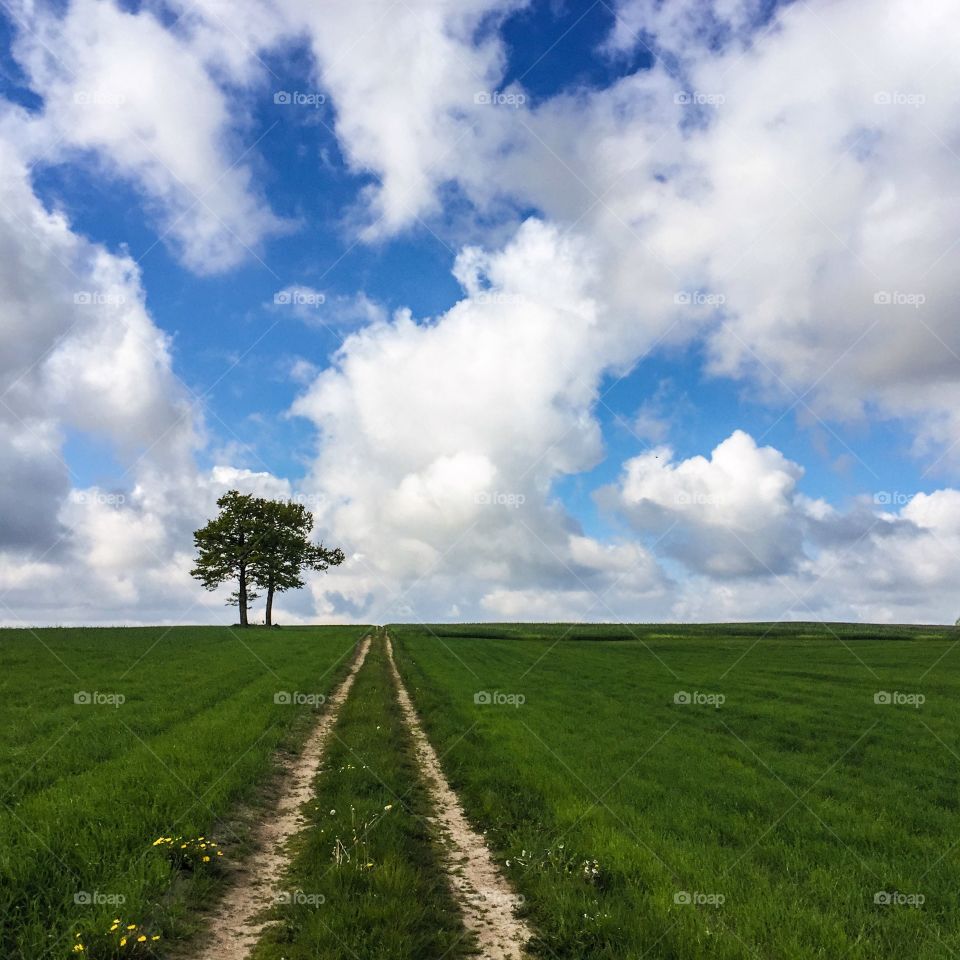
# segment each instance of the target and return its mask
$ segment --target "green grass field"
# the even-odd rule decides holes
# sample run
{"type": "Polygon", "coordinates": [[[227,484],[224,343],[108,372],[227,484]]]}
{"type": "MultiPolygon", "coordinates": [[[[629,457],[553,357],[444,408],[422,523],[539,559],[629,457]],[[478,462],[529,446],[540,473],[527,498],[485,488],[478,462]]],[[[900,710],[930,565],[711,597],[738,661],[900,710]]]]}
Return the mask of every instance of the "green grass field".
{"type": "Polygon", "coordinates": [[[278,750],[296,748],[315,714],[310,697],[327,694],[344,669],[363,627],[235,631],[229,628],[0,630],[0,957],[39,960],[69,957],[78,931],[91,944],[118,919],[139,925],[147,941],[138,955],[162,955],[170,939],[190,931],[194,907],[215,892],[220,882],[217,861],[177,870],[166,852],[151,845],[158,836],[216,837],[227,860],[243,853],[243,826],[233,820],[240,805],[259,802],[278,750]],[[289,694],[290,704],[275,702],[277,694],[289,694]]]}
{"type": "MultiPolygon", "coordinates": [[[[518,891],[537,934],[530,953],[545,960],[813,958],[947,958],[960,955],[960,635],[950,628],[791,624],[582,626],[525,624],[390,627],[397,662],[454,789],[518,891]]],[[[73,955],[78,931],[91,959],[190,957],[201,917],[249,850],[249,829],[272,813],[278,762],[299,748],[366,627],[233,630],[229,628],[1,630],[0,640],[0,956],[14,960],[60,960],[73,955]],[[153,846],[158,837],[198,838],[194,857],[174,843],[153,846]],[[127,948],[116,944],[134,922],[127,948]]],[[[378,639],[337,718],[283,884],[288,896],[272,909],[276,921],[255,950],[255,960],[464,958],[470,954],[429,819],[432,813],[378,639]]]]}
{"type": "Polygon", "coordinates": [[[534,953],[545,958],[912,958],[930,960],[960,955],[960,791],[960,652],[955,631],[935,628],[784,625],[581,627],[500,624],[392,628],[398,664],[467,812],[483,830],[522,896],[541,938],[534,953]]]}

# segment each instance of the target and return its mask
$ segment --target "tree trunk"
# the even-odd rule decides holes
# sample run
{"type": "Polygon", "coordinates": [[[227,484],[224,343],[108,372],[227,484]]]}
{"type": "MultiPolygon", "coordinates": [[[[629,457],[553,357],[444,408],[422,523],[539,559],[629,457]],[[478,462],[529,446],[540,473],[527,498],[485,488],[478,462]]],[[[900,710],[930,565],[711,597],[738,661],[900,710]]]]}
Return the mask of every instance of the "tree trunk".
{"type": "Polygon", "coordinates": [[[241,568],[239,575],[239,588],[238,592],[239,606],[240,626],[244,627],[248,626],[247,603],[246,568],[241,568]]]}
{"type": "Polygon", "coordinates": [[[265,618],[265,626],[272,626],[272,607],[274,592],[274,587],[271,583],[268,587],[267,592],[265,618]]]}

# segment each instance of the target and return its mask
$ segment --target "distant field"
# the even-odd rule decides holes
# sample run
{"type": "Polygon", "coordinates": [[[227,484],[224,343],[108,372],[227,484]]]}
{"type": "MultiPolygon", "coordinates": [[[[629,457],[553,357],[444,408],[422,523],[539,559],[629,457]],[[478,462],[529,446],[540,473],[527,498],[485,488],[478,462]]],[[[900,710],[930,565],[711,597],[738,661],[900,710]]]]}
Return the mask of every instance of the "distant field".
{"type": "Polygon", "coordinates": [[[364,631],[363,627],[260,629],[185,628],[0,630],[0,956],[5,958],[58,959],[71,955],[76,930],[106,930],[115,919],[147,925],[145,933],[164,936],[154,949],[162,953],[168,936],[190,927],[190,909],[218,885],[214,866],[174,871],[167,853],[151,845],[160,835],[209,836],[219,822],[217,837],[228,858],[243,851],[243,838],[222,822],[241,801],[255,800],[278,748],[295,747],[314,713],[310,698],[327,693],[345,669],[345,660],[364,631]],[[290,694],[291,704],[275,702],[277,694],[290,694]]]}
{"type": "Polygon", "coordinates": [[[955,629],[801,624],[588,626],[490,624],[391,628],[399,665],[447,772],[469,815],[483,828],[522,896],[543,940],[533,951],[542,957],[601,958],[942,958],[960,955],[960,650],[955,629]]]}

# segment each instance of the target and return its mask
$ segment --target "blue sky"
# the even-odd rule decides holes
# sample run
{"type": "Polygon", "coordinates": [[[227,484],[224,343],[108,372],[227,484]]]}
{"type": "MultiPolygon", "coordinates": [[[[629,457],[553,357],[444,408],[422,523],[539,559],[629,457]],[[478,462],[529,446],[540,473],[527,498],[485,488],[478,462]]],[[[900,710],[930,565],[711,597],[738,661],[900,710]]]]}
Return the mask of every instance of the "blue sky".
{"type": "MultiPolygon", "coordinates": [[[[89,576],[111,617],[126,621],[164,607],[216,618],[216,606],[195,608],[183,570],[191,526],[225,483],[314,498],[319,532],[354,551],[351,569],[313,585],[292,616],[374,615],[403,597],[423,616],[591,616],[590,591],[617,596],[617,615],[707,616],[709,599],[756,615],[798,617],[797,592],[815,585],[866,503],[877,519],[861,540],[872,565],[925,552],[925,536],[953,557],[954,332],[949,310],[953,231],[943,164],[928,145],[952,142],[951,105],[937,98],[950,79],[934,27],[940,4],[897,62],[887,26],[851,0],[829,5],[608,2],[436,2],[402,13],[373,3],[366,28],[343,6],[324,25],[297,3],[242,2],[229,29],[207,8],[77,0],[0,17],[2,136],[22,167],[23,209],[65,215],[70,237],[20,236],[25,217],[7,219],[8,240],[29,264],[33,242],[59,251],[63,290],[77,289],[95,251],[103,251],[136,310],[61,320],[9,376],[14,398],[37,375],[35,410],[25,396],[10,406],[11,478],[36,467],[59,499],[35,508],[58,523],[57,549],[106,558],[89,576]],[[152,368],[141,389],[88,395],[84,372],[57,356],[88,323],[94,335],[167,340],[149,359],[100,351],[105,371],[152,368]],[[142,569],[118,578],[110,564],[128,553],[107,518],[77,513],[82,491],[119,491],[129,528],[160,530],[142,569]],[[484,502],[483,482],[524,499],[515,517],[482,515],[462,505],[484,502]],[[845,65],[844,43],[858,44],[873,72],[867,80],[845,65]],[[309,291],[324,302],[295,309],[274,300],[284,290],[309,291]],[[818,125],[813,88],[827,81],[833,96],[818,125]],[[41,424],[57,435],[39,454],[29,446],[41,424]],[[690,291],[722,295],[699,310],[683,303],[690,291]],[[834,40],[817,50],[810,39],[828,19],[834,40]],[[370,489],[347,482],[348,470],[369,470],[370,489]],[[143,75],[117,51],[143,49],[143,75]],[[278,90],[323,102],[277,104],[278,90]],[[167,86],[151,92],[151,77],[169,67],[167,86]],[[492,93],[521,103],[476,105],[492,93]],[[476,351],[461,351],[456,337],[475,338],[476,351]],[[922,307],[900,301],[921,290],[922,307]]],[[[949,614],[947,579],[932,578],[894,592],[860,581],[826,600],[832,615],[889,619],[927,609],[932,620],[949,614]]],[[[41,537],[30,548],[43,581],[52,545],[41,537]]],[[[25,296],[11,276],[10,315],[25,296]]]]}

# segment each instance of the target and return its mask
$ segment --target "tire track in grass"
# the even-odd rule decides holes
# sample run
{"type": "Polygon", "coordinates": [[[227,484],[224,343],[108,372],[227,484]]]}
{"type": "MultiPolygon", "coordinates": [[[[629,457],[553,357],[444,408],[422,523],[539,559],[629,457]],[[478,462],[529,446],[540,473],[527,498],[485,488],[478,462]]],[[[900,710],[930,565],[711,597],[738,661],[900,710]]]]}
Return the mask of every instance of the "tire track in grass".
{"type": "Polygon", "coordinates": [[[384,633],[387,654],[400,705],[415,745],[415,751],[435,809],[437,822],[448,842],[448,875],[451,888],[462,911],[465,927],[476,936],[482,960],[520,960],[527,955],[524,947],[533,934],[527,923],[516,915],[522,902],[497,867],[483,837],[469,824],[460,801],[444,775],[436,752],[427,737],[395,663],[390,637],[384,633]]]}
{"type": "Polygon", "coordinates": [[[281,784],[281,798],[271,819],[264,821],[253,833],[251,854],[239,869],[232,885],[216,909],[208,918],[209,936],[201,949],[192,954],[194,960],[245,960],[268,924],[260,916],[270,904],[287,862],[286,844],[305,822],[299,809],[311,798],[313,785],[328,740],[340,710],[369,651],[371,639],[368,635],[362,640],[347,675],[327,700],[327,707],[296,760],[290,766],[281,784]]]}

